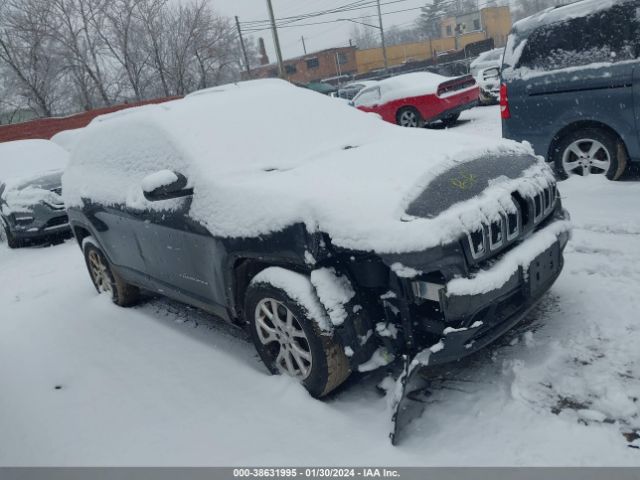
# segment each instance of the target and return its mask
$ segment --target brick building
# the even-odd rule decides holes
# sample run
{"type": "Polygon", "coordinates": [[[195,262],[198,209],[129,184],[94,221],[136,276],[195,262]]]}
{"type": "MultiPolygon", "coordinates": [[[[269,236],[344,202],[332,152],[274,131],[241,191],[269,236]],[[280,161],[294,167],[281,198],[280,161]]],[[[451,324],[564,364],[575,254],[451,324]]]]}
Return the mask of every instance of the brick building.
{"type": "MultiPolygon", "coordinates": [[[[324,50],[284,61],[285,78],[290,81],[297,84],[306,84],[319,81],[323,79],[345,75],[351,75],[357,73],[356,51],[356,47],[338,47],[324,50]]],[[[278,68],[276,64],[271,64],[252,69],[252,78],[269,78],[278,76],[278,68]]]]}
{"type": "Polygon", "coordinates": [[[100,115],[106,114],[129,108],[150,104],[164,103],[181,97],[169,97],[134,103],[125,104],[97,109],[64,117],[43,118],[20,123],[0,126],[0,142],[29,139],[49,139],[61,131],[82,128],[86,126],[95,118],[100,115]]]}

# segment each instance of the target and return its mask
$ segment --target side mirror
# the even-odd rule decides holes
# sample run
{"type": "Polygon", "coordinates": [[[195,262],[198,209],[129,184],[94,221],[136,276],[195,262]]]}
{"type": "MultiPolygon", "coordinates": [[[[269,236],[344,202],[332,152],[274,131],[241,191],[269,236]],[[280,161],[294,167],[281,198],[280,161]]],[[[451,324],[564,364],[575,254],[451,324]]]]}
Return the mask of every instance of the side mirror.
{"type": "Polygon", "coordinates": [[[187,188],[188,179],[180,173],[169,170],[161,170],[145,177],[142,181],[142,188],[145,198],[150,201],[158,201],[184,197],[189,196],[193,194],[193,188],[187,188]]]}

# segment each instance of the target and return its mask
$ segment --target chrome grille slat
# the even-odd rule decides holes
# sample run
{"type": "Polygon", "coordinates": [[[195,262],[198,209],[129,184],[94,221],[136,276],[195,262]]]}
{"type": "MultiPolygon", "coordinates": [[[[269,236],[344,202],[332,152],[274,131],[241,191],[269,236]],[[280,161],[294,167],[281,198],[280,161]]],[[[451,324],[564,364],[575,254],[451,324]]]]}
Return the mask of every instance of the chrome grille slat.
{"type": "Polygon", "coordinates": [[[533,182],[537,194],[518,197],[524,202],[517,201],[515,195],[512,197],[511,204],[507,206],[503,204],[499,219],[490,220],[485,216],[482,224],[482,228],[466,234],[470,253],[475,261],[491,258],[491,254],[496,253],[516,241],[522,236],[523,232],[535,227],[548,217],[555,207],[557,202],[557,188],[555,184],[549,183],[544,186],[533,182]],[[500,234],[495,236],[496,228],[500,228],[500,234]],[[529,218],[525,225],[524,218],[529,218]],[[526,207],[526,212],[521,210],[526,207]]]}

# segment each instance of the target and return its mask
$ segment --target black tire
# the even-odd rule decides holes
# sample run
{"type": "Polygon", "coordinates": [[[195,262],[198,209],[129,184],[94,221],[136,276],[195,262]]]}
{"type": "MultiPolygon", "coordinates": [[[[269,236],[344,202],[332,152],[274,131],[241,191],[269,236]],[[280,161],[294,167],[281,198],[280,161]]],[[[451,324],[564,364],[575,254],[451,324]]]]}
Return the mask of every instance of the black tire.
{"type": "Polygon", "coordinates": [[[396,115],[396,119],[397,125],[409,128],[420,128],[424,126],[424,122],[419,111],[414,107],[409,106],[399,109],[396,115]]]}
{"type": "MultiPolygon", "coordinates": [[[[249,286],[245,298],[245,315],[252,340],[261,359],[272,374],[279,374],[282,370],[276,366],[276,359],[282,347],[276,340],[266,345],[259,338],[256,312],[263,301],[267,302],[271,299],[279,302],[278,308],[284,306],[293,314],[294,320],[304,333],[306,342],[299,343],[311,356],[310,373],[304,378],[300,378],[301,382],[313,397],[319,398],[326,395],[334,390],[346,380],[351,373],[349,363],[342,347],[335,337],[322,331],[317,322],[309,313],[305,307],[293,299],[283,290],[267,283],[254,283],[249,286]]],[[[272,321],[271,326],[276,324],[272,321]]]]}
{"type": "Polygon", "coordinates": [[[457,112],[457,114],[450,115],[446,117],[445,117],[441,120],[445,127],[451,127],[455,125],[459,119],[459,118],[461,114],[457,112]]]}
{"type": "Polygon", "coordinates": [[[136,287],[127,283],[114,271],[106,257],[90,236],[83,240],[83,253],[85,258],[85,262],[91,279],[98,293],[105,293],[110,295],[113,302],[117,305],[123,307],[127,307],[135,305],[138,301],[139,297],[139,289],[136,287]],[[104,268],[103,273],[99,274],[96,269],[99,265],[104,268]]]}
{"type": "Polygon", "coordinates": [[[570,173],[583,174],[583,168],[589,168],[591,174],[603,174],[610,180],[619,180],[627,169],[627,153],[624,144],[614,135],[605,130],[590,127],[572,131],[559,139],[552,151],[551,157],[557,176],[561,179],[567,179],[570,173]],[[600,168],[594,165],[589,167],[576,166],[572,173],[565,168],[565,153],[568,157],[568,164],[579,162],[600,161],[609,159],[609,167],[605,169],[600,168]],[[598,142],[603,148],[598,151],[593,159],[586,158],[581,160],[572,150],[576,145],[584,154],[590,142],[598,142]]]}
{"type": "Polygon", "coordinates": [[[23,242],[15,237],[10,231],[10,230],[6,224],[3,219],[0,219],[1,228],[0,229],[0,237],[4,238],[9,248],[14,249],[19,248],[23,246],[23,242]]]}

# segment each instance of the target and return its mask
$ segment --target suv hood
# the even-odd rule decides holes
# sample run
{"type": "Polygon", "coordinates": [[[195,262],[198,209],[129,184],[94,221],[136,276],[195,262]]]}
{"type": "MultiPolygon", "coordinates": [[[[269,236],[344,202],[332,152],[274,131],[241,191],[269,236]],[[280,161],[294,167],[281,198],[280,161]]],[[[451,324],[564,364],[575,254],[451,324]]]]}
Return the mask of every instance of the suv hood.
{"type": "Polygon", "coordinates": [[[480,195],[487,189],[493,185],[519,179],[525,174],[526,170],[535,166],[538,161],[535,157],[524,155],[514,155],[510,156],[498,155],[489,155],[453,167],[444,173],[433,179],[421,194],[411,202],[407,210],[408,214],[415,217],[434,218],[459,203],[469,201],[480,195]]]}
{"type": "Polygon", "coordinates": [[[282,229],[294,223],[304,223],[309,232],[325,232],[336,246],[354,250],[381,253],[401,253],[416,252],[457,241],[463,234],[480,229],[488,217],[499,216],[512,201],[512,194],[517,191],[524,196],[531,196],[555,182],[550,168],[520,144],[512,142],[488,142],[490,146],[483,145],[482,139],[440,132],[440,144],[431,144],[417,131],[414,135],[393,141],[386,140],[342,150],[321,161],[308,163],[286,170],[268,170],[218,181],[195,194],[191,212],[192,217],[204,224],[214,235],[251,237],[282,229]]]}

